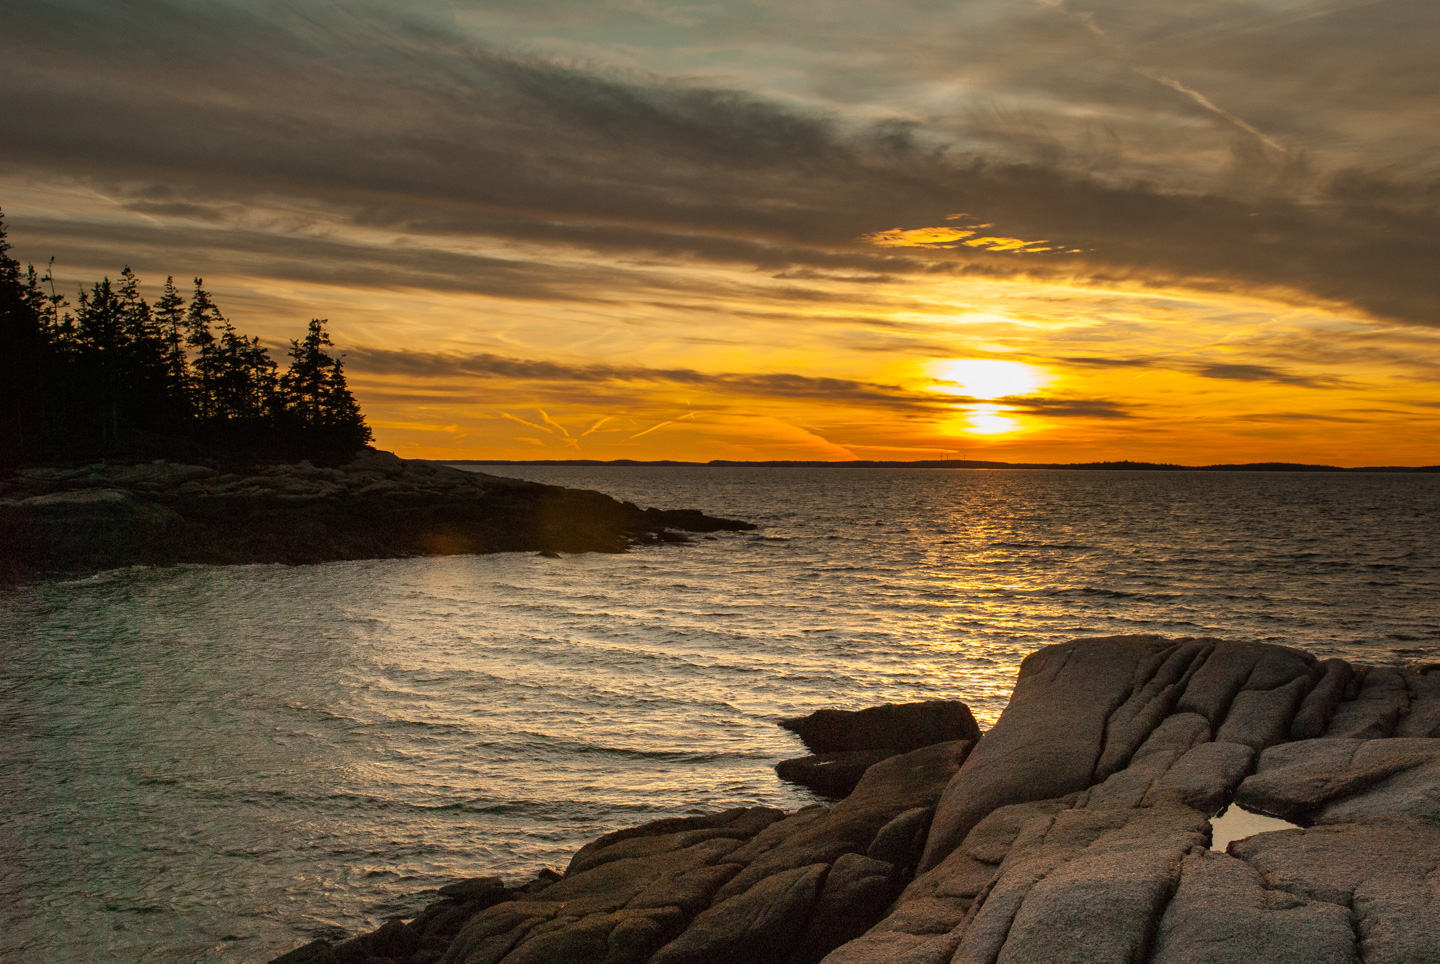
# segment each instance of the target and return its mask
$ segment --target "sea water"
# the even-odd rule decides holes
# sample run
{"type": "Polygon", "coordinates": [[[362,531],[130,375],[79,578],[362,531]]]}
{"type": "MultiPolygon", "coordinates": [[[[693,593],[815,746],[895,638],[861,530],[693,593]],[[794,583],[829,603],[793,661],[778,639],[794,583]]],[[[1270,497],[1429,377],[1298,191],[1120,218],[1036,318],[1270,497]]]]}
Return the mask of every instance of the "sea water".
{"type": "Polygon", "coordinates": [[[985,726],[1003,710],[1021,658],[1041,645],[1082,635],[1145,632],[1269,640],[1376,664],[1440,658],[1440,475],[1251,474],[737,468],[507,466],[484,470],[602,491],[645,505],[694,508],[760,523],[759,530],[616,554],[548,559],[526,554],[347,562],[322,565],[137,569],[0,590],[0,959],[33,961],[260,962],[314,937],[349,934],[415,911],[448,879],[493,873],[520,880],[544,866],[563,868],[570,852],[600,833],[657,818],[755,804],[795,809],[814,798],[775,779],[773,763],[805,751],[776,720],[815,709],[936,698],[963,698],[985,726]]]}

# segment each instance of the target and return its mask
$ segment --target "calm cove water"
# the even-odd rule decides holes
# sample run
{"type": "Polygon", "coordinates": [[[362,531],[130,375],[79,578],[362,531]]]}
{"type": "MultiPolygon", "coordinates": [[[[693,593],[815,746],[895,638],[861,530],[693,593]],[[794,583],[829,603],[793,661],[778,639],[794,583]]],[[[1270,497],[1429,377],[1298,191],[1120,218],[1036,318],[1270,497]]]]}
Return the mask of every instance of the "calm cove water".
{"type": "Polygon", "coordinates": [[[1440,657],[1440,476],[503,466],[488,471],[601,490],[646,506],[691,507],[761,523],[760,531],[635,552],[550,559],[515,554],[326,564],[125,571],[0,591],[0,958],[30,961],[260,962],[316,936],[353,932],[425,904],[425,890],[462,875],[530,875],[602,832],[660,817],[756,803],[795,809],[812,798],[777,781],[772,763],[803,751],[775,720],[815,709],[941,697],[966,699],[985,726],[1003,709],[1020,659],[1040,645],[1078,635],[1147,632],[1257,638],[1379,663],[1440,657]]]}

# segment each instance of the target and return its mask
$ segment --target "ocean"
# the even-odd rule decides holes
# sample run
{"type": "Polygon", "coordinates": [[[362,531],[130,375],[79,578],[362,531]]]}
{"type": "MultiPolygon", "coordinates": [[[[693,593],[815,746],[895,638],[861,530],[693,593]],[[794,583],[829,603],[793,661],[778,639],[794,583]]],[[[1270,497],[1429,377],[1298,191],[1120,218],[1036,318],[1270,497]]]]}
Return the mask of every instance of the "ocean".
{"type": "Polygon", "coordinates": [[[0,959],[28,961],[261,962],[315,937],[347,935],[419,909],[442,882],[465,876],[529,877],[600,833],[658,818],[754,804],[796,809],[815,798],[776,779],[773,763],[805,751],[776,720],[816,709],[937,698],[965,699],[985,727],[1003,710],[1020,660],[1039,646],[1077,636],[1136,632],[1260,639],[1384,665],[1440,657],[1440,475],[561,466],[483,466],[484,471],[597,490],[644,505],[695,509],[760,523],[758,531],[699,537],[691,544],[550,559],[524,554],[361,561],[314,565],[133,569],[0,590],[0,959]]]}

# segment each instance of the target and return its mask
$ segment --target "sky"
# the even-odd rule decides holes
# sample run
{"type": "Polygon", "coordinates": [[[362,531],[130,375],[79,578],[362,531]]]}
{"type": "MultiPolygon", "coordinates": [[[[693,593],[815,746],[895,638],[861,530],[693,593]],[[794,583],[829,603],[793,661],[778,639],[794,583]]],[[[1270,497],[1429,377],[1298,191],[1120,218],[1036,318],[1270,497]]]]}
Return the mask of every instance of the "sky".
{"type": "Polygon", "coordinates": [[[133,266],[153,300],[166,276],[201,278],[234,324],[280,354],[311,317],[325,317],[379,447],[419,458],[1143,460],[1200,464],[1259,461],[1413,465],[1440,463],[1440,3],[1429,0],[1196,0],[1178,5],[1139,0],[360,0],[0,0],[0,200],[16,258],[53,269],[64,291],[133,266]]]}

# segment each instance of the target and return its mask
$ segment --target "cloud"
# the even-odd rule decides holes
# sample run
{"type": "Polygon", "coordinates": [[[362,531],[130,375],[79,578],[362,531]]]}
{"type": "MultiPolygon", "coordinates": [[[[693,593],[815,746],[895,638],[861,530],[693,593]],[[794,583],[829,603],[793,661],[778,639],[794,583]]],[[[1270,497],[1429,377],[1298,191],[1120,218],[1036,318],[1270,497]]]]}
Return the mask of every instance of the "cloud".
{"type": "Polygon", "coordinates": [[[1333,387],[1341,383],[1337,379],[1330,377],[1316,377],[1281,371],[1267,365],[1246,363],[1210,363],[1193,366],[1190,370],[1204,377],[1238,381],[1259,381],[1310,387],[1333,387]]]}
{"type": "MultiPolygon", "coordinates": [[[[0,122],[6,131],[5,175],[96,184],[131,210],[233,227],[237,210],[269,213],[269,223],[239,239],[166,225],[176,252],[193,242],[222,252],[245,246],[266,271],[331,283],[412,284],[530,298],[600,297],[655,283],[654,271],[572,263],[565,252],[585,251],[677,262],[924,277],[930,274],[1047,279],[1093,286],[1177,286],[1266,293],[1298,303],[1343,305],[1417,326],[1440,325],[1440,179],[1422,170],[1336,164],[1313,172],[1303,195],[1283,185],[1230,190],[1221,182],[1124,182],[1073,153],[1074,136],[1057,134],[1060,149],[1036,152],[958,121],[865,120],[832,109],[671,75],[600,68],[479,44],[464,33],[378,5],[311,17],[273,5],[127,3],[123,17],[113,5],[38,0],[11,15],[0,122]],[[901,224],[931,225],[959,208],[995,226],[991,235],[882,250],[859,239],[901,224]],[[465,251],[479,239],[534,245],[522,262],[465,251]],[[1061,238],[1066,249],[1020,259],[1007,239],[1061,238]],[[333,238],[356,229],[374,233],[376,252],[346,252],[333,238]]],[[[1144,104],[1150,136],[1190,144],[1182,119],[1194,100],[1152,83],[1113,91],[1114,104],[1144,104]]],[[[1086,49],[1070,23],[1039,10],[1008,20],[1010,51],[1025,37],[1073,55],[1086,49]]],[[[1043,62],[1037,52],[1013,68],[985,61],[1013,95],[1040,104],[1084,64],[1072,58],[1021,85],[1017,70],[1043,62]]],[[[1126,28],[1126,49],[1145,62],[1160,61],[1167,16],[1126,28]]],[[[1108,4],[1086,11],[1112,36],[1130,8],[1108,4]]],[[[1222,108],[1269,132],[1285,128],[1261,110],[1222,108]]],[[[1340,29],[1328,21],[1304,27],[1329,46],[1340,29]]],[[[1262,46],[1252,34],[1241,40],[1252,76],[1262,46]]],[[[1104,83],[1088,74],[1074,98],[1100,97],[1104,83]]],[[[1187,77],[1175,83],[1221,104],[1222,95],[1187,77]]],[[[814,289],[772,290],[776,299],[822,298],[814,289]]],[[[1263,17],[1256,29],[1273,40],[1277,28],[1263,17]]],[[[1189,47],[1174,55],[1186,64],[1201,64],[1189,47]]],[[[923,37],[912,37],[911,53],[929,51],[923,37]]]]}
{"type": "Polygon", "coordinates": [[[1211,362],[1175,357],[1138,355],[1133,357],[1065,356],[1056,360],[1075,368],[1165,370],[1189,373],[1212,379],[1246,382],[1265,382],[1313,388],[1336,388],[1345,386],[1344,380],[1331,376],[1308,375],[1286,370],[1268,364],[1233,362],[1211,362]]]}

